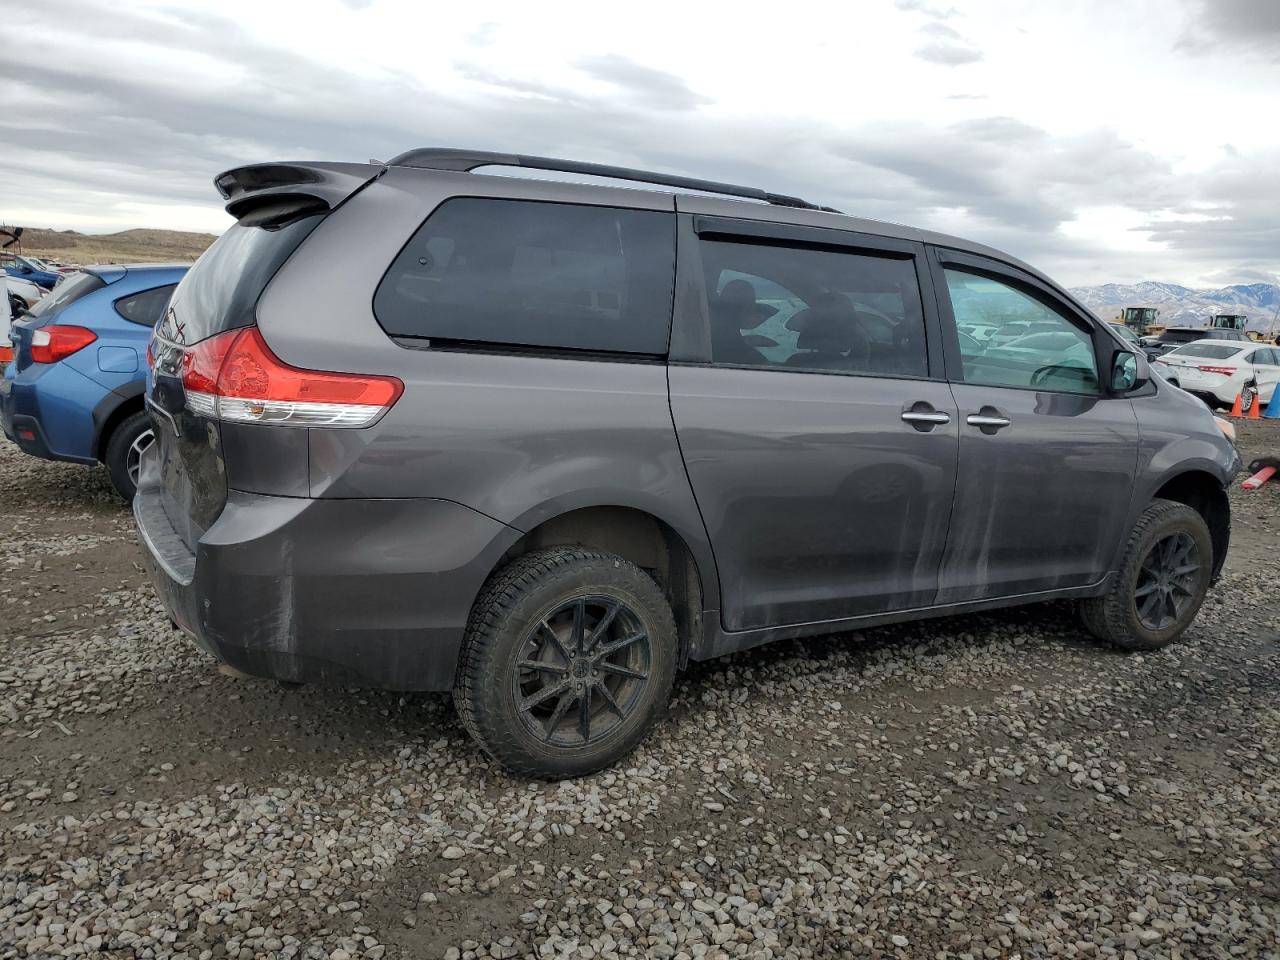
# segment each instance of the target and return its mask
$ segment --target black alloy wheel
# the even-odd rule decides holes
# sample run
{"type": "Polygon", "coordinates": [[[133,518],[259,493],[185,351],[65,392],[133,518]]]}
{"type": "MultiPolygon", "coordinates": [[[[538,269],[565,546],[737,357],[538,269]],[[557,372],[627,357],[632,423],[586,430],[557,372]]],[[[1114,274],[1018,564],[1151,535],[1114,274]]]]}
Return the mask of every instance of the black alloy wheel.
{"type": "Polygon", "coordinates": [[[1134,593],[1134,601],[1140,623],[1149,630],[1160,631],[1179,620],[1192,602],[1196,600],[1196,587],[1200,577],[1201,561],[1198,546],[1190,534],[1184,531],[1176,531],[1155,542],[1141,565],[1134,593]]]}
{"type": "Polygon", "coordinates": [[[649,679],[650,661],[649,638],[637,614],[620,601],[607,596],[579,596],[561,605],[533,626],[526,636],[511,680],[522,721],[534,735],[549,743],[561,746],[588,745],[608,735],[627,718],[641,698],[649,679]]]}

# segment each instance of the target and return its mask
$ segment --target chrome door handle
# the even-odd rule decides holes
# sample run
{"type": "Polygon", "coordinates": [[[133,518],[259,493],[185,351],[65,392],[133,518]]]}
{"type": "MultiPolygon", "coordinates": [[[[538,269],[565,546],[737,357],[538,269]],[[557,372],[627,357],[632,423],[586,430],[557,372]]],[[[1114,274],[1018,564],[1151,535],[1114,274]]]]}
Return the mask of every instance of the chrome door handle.
{"type": "Polygon", "coordinates": [[[1001,428],[1011,425],[1011,420],[1005,417],[973,414],[966,417],[966,423],[972,426],[994,428],[1001,428]]]}
{"type": "Polygon", "coordinates": [[[950,416],[942,412],[922,412],[906,411],[901,414],[901,419],[906,422],[913,423],[942,424],[946,424],[950,422],[950,416]]]}

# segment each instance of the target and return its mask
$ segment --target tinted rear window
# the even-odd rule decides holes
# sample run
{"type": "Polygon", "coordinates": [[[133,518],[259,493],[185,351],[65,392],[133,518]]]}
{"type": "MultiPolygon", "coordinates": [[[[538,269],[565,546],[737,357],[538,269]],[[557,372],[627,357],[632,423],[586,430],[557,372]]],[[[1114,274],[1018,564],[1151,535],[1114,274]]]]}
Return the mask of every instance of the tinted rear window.
{"type": "Polygon", "coordinates": [[[375,294],[374,309],[380,325],[392,337],[655,355],[666,353],[670,325],[674,261],[674,216],[663,212],[531,201],[459,198],[445,202],[431,215],[393,262],[375,294]]]}
{"type": "Polygon", "coordinates": [[[76,301],[107,285],[100,277],[88,272],[80,272],[66,277],[57,284],[52,293],[42,299],[28,310],[28,315],[32,317],[49,318],[76,301]]]}
{"type": "Polygon", "coordinates": [[[1225,359],[1239,353],[1243,348],[1239,346],[1220,344],[1205,343],[1201,344],[1191,344],[1170,352],[1170,354],[1182,357],[1193,357],[1215,359],[1225,359]]]}
{"type": "Polygon", "coordinates": [[[279,226],[248,226],[238,223],[230,228],[206,251],[178,285],[159,329],[160,336],[177,343],[195,343],[226,330],[253,324],[258,299],[268,283],[282,264],[324,217],[319,213],[279,226]]]}
{"type": "Polygon", "coordinates": [[[1189,343],[1202,338],[1206,336],[1207,331],[1189,330],[1166,330],[1160,334],[1159,338],[1162,343],[1189,343]]]}
{"type": "Polygon", "coordinates": [[[169,284],[133,294],[116,300],[114,305],[117,312],[126,319],[132,322],[147,326],[153,326],[157,323],[175,288],[176,284],[169,284]]]}

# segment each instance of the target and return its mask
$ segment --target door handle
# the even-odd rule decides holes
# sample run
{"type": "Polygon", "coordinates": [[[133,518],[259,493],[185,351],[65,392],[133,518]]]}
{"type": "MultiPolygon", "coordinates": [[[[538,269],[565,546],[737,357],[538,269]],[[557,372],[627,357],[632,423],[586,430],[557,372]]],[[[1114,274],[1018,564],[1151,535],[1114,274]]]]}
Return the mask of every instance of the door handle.
{"type": "Polygon", "coordinates": [[[1012,420],[1002,416],[992,416],[975,414],[968,416],[966,420],[967,424],[974,426],[999,429],[1010,425],[1012,420]]]}
{"type": "Polygon", "coordinates": [[[950,416],[942,412],[926,412],[906,411],[901,414],[901,419],[906,422],[928,424],[933,425],[946,424],[950,422],[950,416]]]}

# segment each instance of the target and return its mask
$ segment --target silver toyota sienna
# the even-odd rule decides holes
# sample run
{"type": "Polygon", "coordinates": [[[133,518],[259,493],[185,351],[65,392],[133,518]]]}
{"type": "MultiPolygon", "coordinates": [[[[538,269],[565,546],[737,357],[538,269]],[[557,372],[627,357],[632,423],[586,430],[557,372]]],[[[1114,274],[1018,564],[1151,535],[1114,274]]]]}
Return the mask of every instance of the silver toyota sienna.
{"type": "Polygon", "coordinates": [[[173,621],[214,657],[254,676],[452,692],[463,723],[492,757],[523,775],[567,778],[611,764],[632,750],[661,717],[681,666],[774,640],[1045,600],[1075,599],[1087,630],[1122,648],[1155,650],[1186,631],[1223,564],[1230,534],[1226,486],[1239,468],[1237,453],[1203,403],[1152,375],[1145,360],[1052,280],[1003,253],[956,238],[857,218],[758,189],[573,161],[433,148],[410,151],[385,164],[271,163],[236,168],[215,178],[235,222],[181,281],[150,346],[148,400],[159,441],[145,454],[134,509],[150,572],[173,621]],[[516,168],[610,177],[611,186],[538,180],[516,168]]]}

